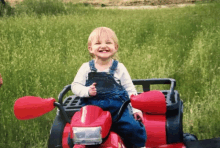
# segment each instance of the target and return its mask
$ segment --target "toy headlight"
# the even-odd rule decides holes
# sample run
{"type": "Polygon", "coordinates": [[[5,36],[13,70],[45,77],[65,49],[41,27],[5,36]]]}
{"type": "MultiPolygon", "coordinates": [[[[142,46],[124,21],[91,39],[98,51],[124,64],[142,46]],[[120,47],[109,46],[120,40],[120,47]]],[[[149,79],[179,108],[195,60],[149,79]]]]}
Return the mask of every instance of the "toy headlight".
{"type": "Polygon", "coordinates": [[[74,127],[72,128],[73,130],[73,138],[74,144],[93,145],[101,144],[102,142],[101,127],[74,127]]]}

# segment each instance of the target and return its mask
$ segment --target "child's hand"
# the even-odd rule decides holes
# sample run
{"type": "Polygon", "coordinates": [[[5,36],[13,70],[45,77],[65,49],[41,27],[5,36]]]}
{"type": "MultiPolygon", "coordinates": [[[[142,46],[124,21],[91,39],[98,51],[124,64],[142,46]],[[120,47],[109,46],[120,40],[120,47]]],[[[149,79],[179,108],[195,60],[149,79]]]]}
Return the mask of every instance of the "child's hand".
{"type": "Polygon", "coordinates": [[[0,73],[0,87],[1,87],[3,83],[3,80],[0,73]]]}
{"type": "Polygon", "coordinates": [[[133,114],[135,119],[135,120],[139,121],[143,123],[143,116],[142,112],[137,112],[133,114]]]}
{"type": "Polygon", "coordinates": [[[89,86],[89,95],[91,96],[95,96],[97,93],[96,86],[95,88],[96,83],[93,83],[93,84],[89,86]]]}

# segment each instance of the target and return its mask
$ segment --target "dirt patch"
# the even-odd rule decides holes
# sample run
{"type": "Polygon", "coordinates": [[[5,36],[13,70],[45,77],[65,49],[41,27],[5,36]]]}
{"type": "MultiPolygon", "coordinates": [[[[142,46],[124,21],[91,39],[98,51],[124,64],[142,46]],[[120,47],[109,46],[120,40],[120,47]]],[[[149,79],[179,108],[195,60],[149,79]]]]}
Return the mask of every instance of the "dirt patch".
{"type": "MultiPolygon", "coordinates": [[[[85,3],[93,5],[98,7],[100,6],[104,7],[105,6],[152,6],[165,5],[169,5],[186,4],[194,4],[195,2],[204,1],[204,0],[80,0],[81,3],[85,3]]],[[[63,0],[66,2],[73,2],[77,0],[75,0],[63,0]]],[[[205,0],[207,1],[209,1],[210,0],[205,0]]]]}
{"type": "MultiPolygon", "coordinates": [[[[196,2],[197,1],[203,1],[201,0],[103,0],[101,1],[83,1],[83,3],[87,3],[95,5],[99,5],[101,4],[109,6],[137,6],[152,5],[152,6],[157,5],[161,5],[178,4],[182,4],[189,3],[191,4],[196,2]]],[[[70,1],[72,0],[68,0],[70,1]]]]}
{"type": "Polygon", "coordinates": [[[166,5],[149,6],[151,5],[148,6],[144,5],[145,6],[110,6],[102,7],[98,7],[96,8],[109,9],[152,9],[167,8],[179,8],[189,6],[195,6],[195,4],[170,4],[166,5]]]}
{"type": "MultiPolygon", "coordinates": [[[[200,1],[204,1],[202,0],[62,0],[65,2],[80,3],[84,3],[93,5],[95,7],[109,8],[128,9],[148,9],[163,8],[180,7],[189,6],[193,6],[194,3],[200,1]]],[[[11,6],[13,6],[22,1],[24,0],[5,0],[5,1],[10,3],[11,6]]]]}
{"type": "MultiPolygon", "coordinates": [[[[203,1],[201,0],[108,0],[94,1],[96,0],[91,1],[87,0],[88,1],[83,1],[83,3],[91,4],[97,8],[108,9],[149,9],[166,8],[170,8],[179,7],[177,8],[188,6],[195,6],[194,2],[203,1]]],[[[65,0],[68,1],[72,1],[70,0],[65,0]]]]}

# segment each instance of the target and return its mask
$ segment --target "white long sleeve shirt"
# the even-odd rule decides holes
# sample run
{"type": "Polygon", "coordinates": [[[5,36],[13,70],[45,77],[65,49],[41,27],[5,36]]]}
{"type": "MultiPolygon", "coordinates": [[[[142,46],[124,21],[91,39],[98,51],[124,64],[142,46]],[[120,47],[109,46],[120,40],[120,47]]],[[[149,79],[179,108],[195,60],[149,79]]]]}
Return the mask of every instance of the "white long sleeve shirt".
{"type": "MultiPolygon", "coordinates": [[[[85,86],[86,82],[86,81],[88,78],[88,73],[92,72],[91,71],[89,64],[89,62],[87,62],[82,65],[78,71],[74,79],[74,80],[71,85],[71,89],[74,94],[80,97],[89,97],[89,92],[88,94],[89,88],[89,86],[85,86]]],[[[114,74],[114,77],[117,83],[117,79],[118,81],[119,79],[121,84],[128,93],[129,96],[133,95],[132,94],[136,95],[137,93],[137,92],[133,84],[130,76],[126,68],[122,63],[118,63],[118,64],[117,68],[114,74]]],[[[99,71],[97,68],[97,72],[109,72],[109,68],[102,71],[99,71]]],[[[133,113],[138,112],[140,112],[140,110],[133,108],[133,113]]]]}

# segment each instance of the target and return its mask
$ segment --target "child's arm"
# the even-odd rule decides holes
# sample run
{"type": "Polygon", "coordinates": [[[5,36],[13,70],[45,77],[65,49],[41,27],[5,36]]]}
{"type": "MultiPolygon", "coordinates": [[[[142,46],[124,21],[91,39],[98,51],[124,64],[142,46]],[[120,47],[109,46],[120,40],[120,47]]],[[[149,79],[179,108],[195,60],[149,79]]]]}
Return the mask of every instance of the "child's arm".
{"type": "MultiPolygon", "coordinates": [[[[125,66],[121,63],[120,68],[121,71],[122,69],[122,74],[120,79],[121,83],[121,85],[125,88],[128,93],[129,97],[133,94],[133,95],[137,95],[137,92],[134,85],[133,84],[132,80],[125,66]]],[[[133,112],[134,114],[138,112],[142,112],[141,111],[135,108],[133,108],[133,112]]]]}
{"type": "Polygon", "coordinates": [[[89,91],[90,87],[87,87],[85,86],[87,77],[88,77],[88,74],[90,70],[89,65],[88,63],[84,63],[80,68],[77,73],[74,79],[74,80],[71,85],[71,89],[74,94],[80,97],[89,97],[89,91]]]}
{"type": "Polygon", "coordinates": [[[121,63],[120,62],[120,67],[119,67],[122,74],[120,77],[121,85],[125,88],[128,93],[129,96],[133,95],[132,94],[136,95],[137,93],[137,92],[134,85],[133,84],[132,80],[125,66],[121,63]]]}

